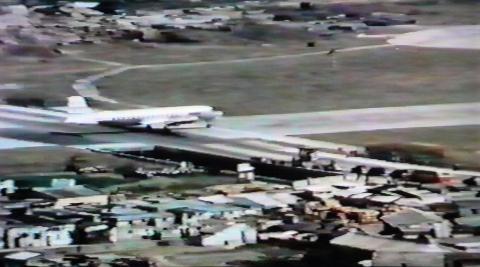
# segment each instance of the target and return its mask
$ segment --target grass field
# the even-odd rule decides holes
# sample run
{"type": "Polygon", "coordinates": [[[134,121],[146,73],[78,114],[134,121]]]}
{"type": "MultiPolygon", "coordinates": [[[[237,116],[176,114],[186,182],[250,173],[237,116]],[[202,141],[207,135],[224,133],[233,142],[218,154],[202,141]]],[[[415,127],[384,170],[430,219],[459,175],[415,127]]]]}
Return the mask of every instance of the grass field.
{"type": "Polygon", "coordinates": [[[77,94],[71,87],[75,80],[106,70],[107,66],[95,63],[78,61],[65,56],[65,57],[56,58],[41,62],[37,59],[27,58],[0,58],[1,69],[0,74],[0,83],[15,83],[21,85],[25,89],[17,90],[0,90],[0,99],[13,98],[30,98],[35,97],[44,99],[52,105],[64,104],[66,97],[77,94]]]}
{"type": "Polygon", "coordinates": [[[440,145],[445,148],[446,153],[446,157],[445,161],[449,163],[457,163],[477,169],[480,169],[480,126],[461,126],[457,127],[445,127],[423,128],[402,129],[360,132],[326,134],[311,136],[307,137],[327,141],[359,145],[363,145],[383,143],[420,143],[440,145]]]}
{"type": "Polygon", "coordinates": [[[204,66],[187,66],[152,69],[133,70],[118,76],[108,78],[100,82],[102,94],[112,98],[146,105],[159,106],[206,104],[219,107],[229,115],[243,115],[281,113],[357,108],[479,101],[480,97],[478,74],[480,70],[479,51],[403,48],[397,49],[389,47],[362,51],[340,52],[331,56],[323,55],[243,63],[228,63],[204,66]]]}

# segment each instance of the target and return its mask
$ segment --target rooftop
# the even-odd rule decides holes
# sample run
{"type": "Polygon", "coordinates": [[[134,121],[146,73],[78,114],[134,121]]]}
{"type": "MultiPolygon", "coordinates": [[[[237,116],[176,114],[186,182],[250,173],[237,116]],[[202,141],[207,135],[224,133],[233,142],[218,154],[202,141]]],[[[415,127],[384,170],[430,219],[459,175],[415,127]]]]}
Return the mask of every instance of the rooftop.
{"type": "Polygon", "coordinates": [[[432,213],[422,211],[415,209],[406,209],[399,212],[383,216],[381,218],[383,221],[393,226],[400,226],[415,225],[419,224],[428,223],[442,222],[443,220],[442,218],[432,213]]]}
{"type": "Polygon", "coordinates": [[[23,252],[18,252],[6,255],[4,258],[4,259],[13,260],[27,260],[41,255],[41,253],[32,252],[26,251],[21,251],[23,252]]]}
{"type": "Polygon", "coordinates": [[[480,215],[473,215],[475,216],[462,217],[455,219],[455,222],[461,225],[473,227],[480,227],[480,215]]]}
{"type": "Polygon", "coordinates": [[[55,188],[35,188],[34,190],[38,192],[40,192],[49,196],[53,198],[65,198],[84,197],[102,195],[104,195],[104,193],[84,186],[82,185],[74,185],[76,186],[67,187],[59,189],[55,188]]]}
{"type": "Polygon", "coordinates": [[[349,233],[343,235],[333,239],[330,242],[331,244],[356,248],[364,250],[375,251],[408,252],[441,253],[445,253],[450,251],[446,249],[433,244],[420,244],[412,242],[403,241],[380,237],[370,236],[365,234],[349,232],[349,233]]]}

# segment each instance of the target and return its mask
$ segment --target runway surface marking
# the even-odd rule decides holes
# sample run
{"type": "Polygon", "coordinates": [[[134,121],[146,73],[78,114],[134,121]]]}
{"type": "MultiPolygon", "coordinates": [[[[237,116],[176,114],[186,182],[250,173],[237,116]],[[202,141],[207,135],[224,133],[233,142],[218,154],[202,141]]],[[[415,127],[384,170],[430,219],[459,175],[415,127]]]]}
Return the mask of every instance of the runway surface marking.
{"type": "Polygon", "coordinates": [[[36,142],[32,142],[14,139],[10,138],[6,138],[0,137],[0,150],[13,149],[25,148],[36,147],[54,146],[56,145],[51,144],[36,142]]]}
{"type": "Polygon", "coordinates": [[[152,147],[151,145],[149,146],[144,143],[141,143],[134,142],[130,143],[107,143],[97,144],[77,145],[69,145],[68,147],[80,149],[99,150],[113,150],[111,151],[129,149],[135,148],[152,147]]]}
{"type": "Polygon", "coordinates": [[[48,122],[52,123],[55,122],[59,122],[59,119],[49,118],[42,117],[33,115],[17,113],[7,112],[0,110],[0,119],[6,119],[22,121],[42,122],[48,122]]]}
{"type": "MultiPolygon", "coordinates": [[[[178,131],[179,132],[193,134],[199,136],[203,136],[220,139],[229,139],[233,140],[238,139],[256,139],[265,141],[275,142],[284,145],[317,148],[336,150],[341,149],[345,151],[362,151],[363,148],[356,146],[336,143],[321,141],[289,136],[279,135],[271,133],[265,133],[250,131],[245,131],[241,129],[233,129],[223,128],[216,125],[214,127],[210,128],[187,129],[178,131]]],[[[230,117],[226,117],[227,121],[230,117]]]]}
{"type": "Polygon", "coordinates": [[[48,123],[55,123],[62,122],[66,118],[67,114],[60,112],[53,111],[40,109],[36,108],[30,108],[20,107],[8,105],[0,105],[0,121],[3,119],[13,120],[20,121],[43,122],[48,123]]]}
{"type": "Polygon", "coordinates": [[[18,125],[9,123],[0,121],[0,129],[11,128],[19,128],[22,126],[18,125]]]}
{"type": "Polygon", "coordinates": [[[276,144],[271,143],[267,143],[263,141],[259,140],[243,140],[242,143],[256,147],[281,152],[296,154],[298,154],[299,150],[298,148],[290,146],[284,146],[276,144]]]}
{"type": "Polygon", "coordinates": [[[205,147],[226,152],[231,152],[237,154],[242,154],[251,157],[257,156],[258,157],[264,157],[277,160],[289,161],[293,160],[291,156],[287,156],[275,153],[271,153],[242,147],[237,146],[218,143],[213,143],[209,144],[205,144],[201,146],[205,147]]]}

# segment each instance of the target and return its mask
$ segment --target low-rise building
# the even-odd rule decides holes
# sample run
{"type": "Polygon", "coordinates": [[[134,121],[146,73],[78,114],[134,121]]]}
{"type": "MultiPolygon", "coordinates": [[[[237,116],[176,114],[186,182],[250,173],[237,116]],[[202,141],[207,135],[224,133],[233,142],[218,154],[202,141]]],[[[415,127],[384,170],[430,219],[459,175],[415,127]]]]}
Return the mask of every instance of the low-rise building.
{"type": "Polygon", "coordinates": [[[469,216],[465,216],[454,219],[456,226],[455,230],[460,232],[462,233],[466,233],[478,235],[480,234],[480,215],[473,215],[469,216]]]}
{"type": "Polygon", "coordinates": [[[333,245],[373,253],[371,266],[394,267],[414,266],[419,267],[444,267],[445,256],[453,251],[435,244],[424,244],[407,241],[397,240],[393,239],[367,235],[362,233],[350,232],[335,238],[329,242],[333,245]]]}
{"type": "Polygon", "coordinates": [[[37,258],[40,258],[42,254],[37,252],[25,251],[19,251],[21,252],[16,252],[8,254],[0,258],[0,262],[2,262],[4,267],[17,267],[24,266],[31,260],[33,260],[37,258]]]}
{"type": "Polygon", "coordinates": [[[48,229],[47,227],[34,225],[23,224],[19,222],[13,222],[9,220],[9,224],[5,223],[2,227],[4,232],[5,248],[17,248],[38,247],[42,247],[47,246],[47,237],[46,233],[48,229]]]}
{"type": "Polygon", "coordinates": [[[465,236],[467,237],[449,238],[443,238],[438,240],[438,242],[442,245],[451,247],[467,252],[476,253],[480,253],[480,236],[465,236]]]}
{"type": "Polygon", "coordinates": [[[455,200],[453,204],[457,207],[458,211],[461,216],[469,216],[473,215],[480,214],[480,198],[476,197],[475,198],[471,198],[455,200]]]}
{"type": "Polygon", "coordinates": [[[87,204],[104,205],[108,204],[108,195],[100,191],[93,189],[87,187],[82,185],[74,185],[60,188],[54,187],[44,187],[29,189],[17,190],[17,191],[14,197],[23,199],[28,198],[38,198],[52,201],[54,203],[53,207],[59,209],[70,205],[87,204]]]}
{"type": "Polygon", "coordinates": [[[115,227],[130,226],[151,226],[157,228],[167,228],[172,226],[175,222],[175,214],[163,211],[147,211],[135,208],[129,208],[117,206],[103,212],[101,216],[105,220],[111,225],[115,227]]]}
{"type": "Polygon", "coordinates": [[[432,232],[436,238],[449,237],[451,233],[451,228],[449,223],[440,217],[431,212],[427,212],[415,209],[403,209],[398,212],[380,217],[386,227],[384,229],[386,233],[390,233],[409,239],[415,239],[422,235],[428,235],[432,232]]]}
{"type": "Polygon", "coordinates": [[[285,203],[276,199],[271,195],[264,192],[256,192],[252,193],[246,193],[238,194],[231,196],[233,200],[232,204],[234,205],[256,209],[260,208],[264,210],[275,209],[279,209],[288,208],[288,204],[285,203]]]}
{"type": "Polygon", "coordinates": [[[8,217],[4,217],[0,218],[0,229],[3,233],[5,243],[4,248],[20,248],[32,247],[61,246],[73,244],[73,236],[75,229],[75,225],[70,223],[66,223],[50,221],[43,218],[31,215],[23,215],[19,216],[15,216],[15,219],[8,217]]]}
{"type": "Polygon", "coordinates": [[[246,215],[246,209],[240,207],[229,205],[218,205],[207,205],[191,207],[184,207],[167,210],[176,215],[177,221],[183,225],[199,225],[200,221],[209,219],[214,218],[230,220],[246,215]]]}
{"type": "Polygon", "coordinates": [[[5,180],[1,180],[0,178],[0,196],[5,196],[8,194],[14,193],[16,189],[14,181],[10,179],[5,180]]]}
{"type": "Polygon", "coordinates": [[[257,243],[257,230],[245,223],[231,223],[220,222],[216,223],[213,223],[205,227],[200,230],[200,236],[194,238],[193,240],[194,244],[205,246],[239,246],[247,244],[253,244],[257,243]]]}
{"type": "Polygon", "coordinates": [[[109,230],[109,241],[114,242],[114,243],[119,241],[126,240],[139,239],[152,238],[155,234],[155,228],[150,226],[143,226],[137,225],[139,226],[122,226],[114,227],[109,230]]]}

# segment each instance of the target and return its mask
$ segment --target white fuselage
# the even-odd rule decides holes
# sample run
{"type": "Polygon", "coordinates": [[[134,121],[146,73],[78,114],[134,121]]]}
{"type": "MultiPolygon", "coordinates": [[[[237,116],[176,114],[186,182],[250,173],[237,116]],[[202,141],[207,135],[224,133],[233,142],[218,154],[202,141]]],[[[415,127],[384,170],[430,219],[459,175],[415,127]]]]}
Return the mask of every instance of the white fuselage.
{"type": "Polygon", "coordinates": [[[203,118],[207,118],[215,112],[211,106],[181,106],[179,107],[149,108],[145,109],[117,110],[119,111],[93,111],[89,113],[75,114],[70,115],[66,120],[67,123],[90,124],[96,124],[104,122],[129,122],[136,121],[141,124],[148,121],[159,123],[164,122],[174,121],[191,118],[196,118],[200,120],[203,118]]]}

